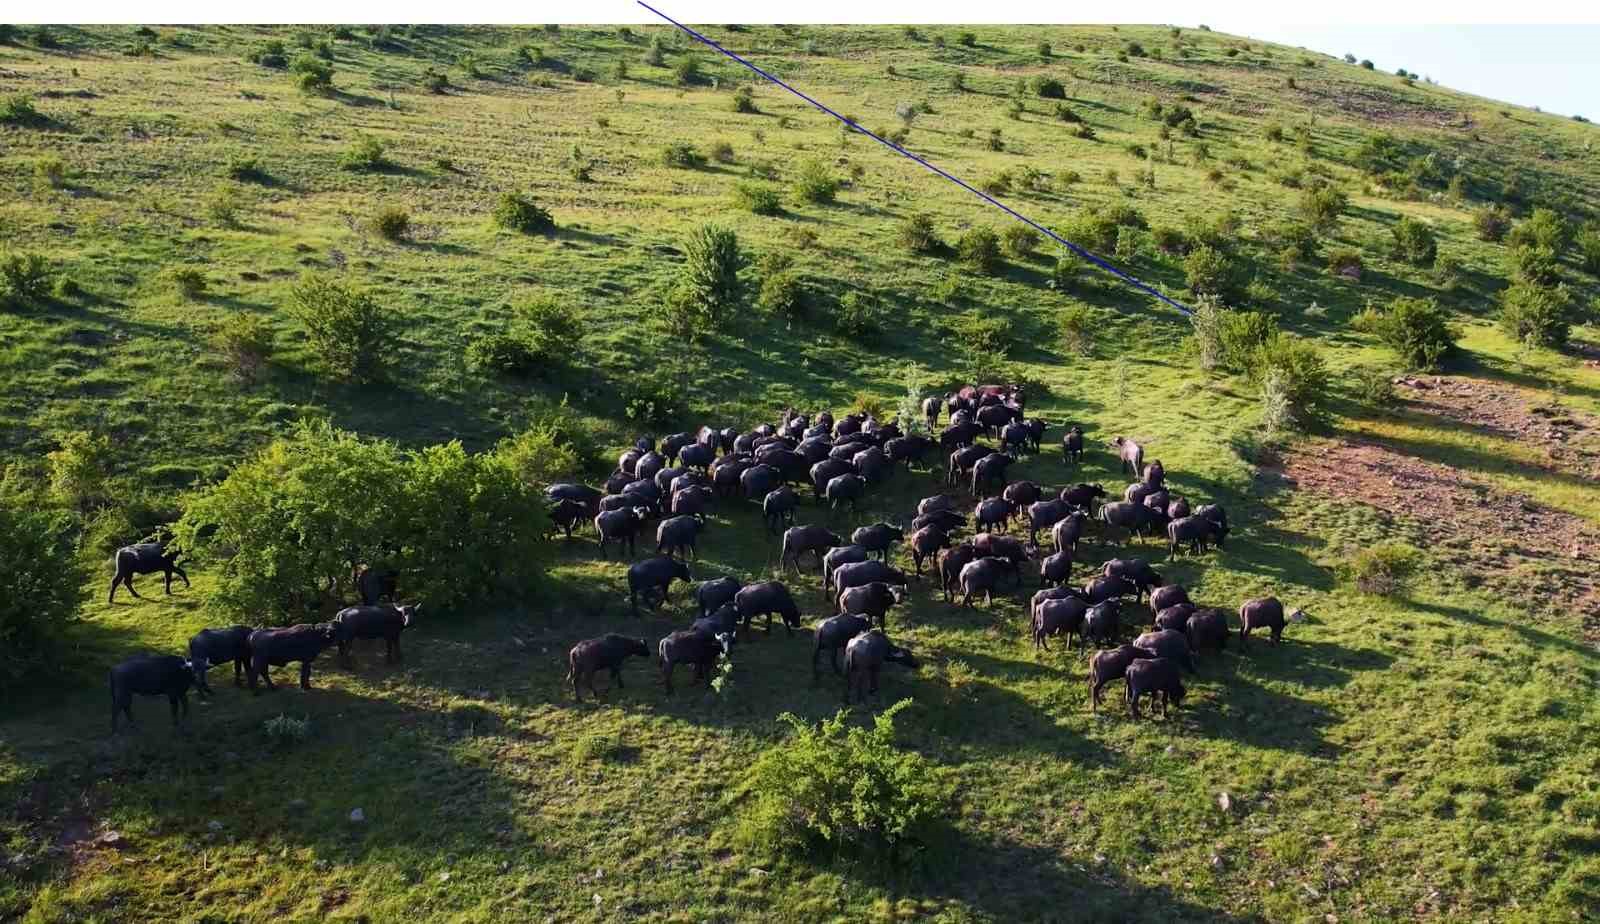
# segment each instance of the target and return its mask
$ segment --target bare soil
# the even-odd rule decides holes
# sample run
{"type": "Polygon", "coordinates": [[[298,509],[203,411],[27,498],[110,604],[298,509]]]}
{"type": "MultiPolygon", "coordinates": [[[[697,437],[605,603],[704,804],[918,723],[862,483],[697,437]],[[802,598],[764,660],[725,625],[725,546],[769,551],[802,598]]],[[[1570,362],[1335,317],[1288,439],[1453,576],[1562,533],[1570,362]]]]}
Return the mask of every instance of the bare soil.
{"type": "Polygon", "coordinates": [[[1600,478],[1600,419],[1551,402],[1547,396],[1502,383],[1461,377],[1428,377],[1399,379],[1396,390],[1409,408],[1461,423],[1488,434],[1515,440],[1543,451],[1546,469],[1591,478],[1600,478]]]}

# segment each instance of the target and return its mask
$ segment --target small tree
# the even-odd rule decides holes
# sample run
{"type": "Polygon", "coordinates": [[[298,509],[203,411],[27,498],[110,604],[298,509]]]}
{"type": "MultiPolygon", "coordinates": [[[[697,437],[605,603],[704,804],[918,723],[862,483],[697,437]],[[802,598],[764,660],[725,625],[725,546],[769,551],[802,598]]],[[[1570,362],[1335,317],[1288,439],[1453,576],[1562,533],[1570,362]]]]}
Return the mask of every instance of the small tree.
{"type": "Polygon", "coordinates": [[[1310,225],[1319,232],[1327,232],[1333,228],[1348,206],[1348,197],[1340,190],[1332,186],[1325,185],[1320,187],[1306,190],[1300,198],[1299,206],[1301,214],[1310,225]]]}
{"type": "Polygon", "coordinates": [[[1600,223],[1590,221],[1579,231],[1574,240],[1578,253],[1580,267],[1586,272],[1594,276],[1600,277],[1600,223]]]}
{"type": "Polygon", "coordinates": [[[1070,354],[1085,357],[1093,355],[1095,347],[1097,320],[1088,308],[1080,305],[1073,305],[1062,312],[1060,322],[1063,348],[1070,354]]]}
{"type": "Polygon", "coordinates": [[[1027,258],[1035,252],[1041,240],[1041,235],[1030,226],[1015,223],[1007,226],[1002,235],[1003,244],[1007,253],[1018,258],[1027,258]]]}
{"type": "Polygon", "coordinates": [[[811,158],[801,164],[794,182],[794,191],[797,199],[803,203],[824,204],[831,204],[835,199],[839,181],[830,168],[819,159],[811,158]]]}
{"type": "Polygon", "coordinates": [[[14,468],[0,472],[0,556],[8,563],[0,572],[0,691],[13,689],[23,680],[54,665],[65,626],[78,616],[83,586],[90,576],[75,546],[70,518],[45,503],[14,468]]]}
{"type": "Polygon", "coordinates": [[[248,383],[256,381],[269,362],[273,351],[273,332],[269,323],[259,315],[241,312],[230,316],[212,337],[212,347],[223,356],[231,372],[241,381],[248,383]]]}
{"type": "Polygon", "coordinates": [[[1232,260],[1224,252],[1203,243],[1191,251],[1184,259],[1185,282],[1196,296],[1210,296],[1229,301],[1235,294],[1238,286],[1238,271],[1232,260]]]}
{"type": "Polygon", "coordinates": [[[107,436],[86,431],[73,431],[62,437],[59,448],[46,454],[51,474],[51,491],[62,502],[80,509],[85,509],[105,499],[105,485],[112,457],[111,443],[107,436]]]}
{"type": "Polygon", "coordinates": [[[1219,366],[1223,362],[1222,321],[1224,310],[1217,298],[1210,296],[1202,296],[1196,299],[1190,318],[1197,356],[1201,368],[1209,371],[1219,366]]]}
{"type": "Polygon", "coordinates": [[[1526,282],[1516,282],[1502,291],[1499,318],[1502,328],[1519,342],[1557,348],[1567,343],[1574,318],[1573,298],[1565,285],[1547,286],[1526,282]]]}
{"type": "Polygon", "coordinates": [[[740,250],[736,234],[731,230],[708,224],[698,228],[690,234],[685,246],[685,261],[682,268],[681,281],[693,298],[702,305],[711,324],[719,323],[730,310],[737,308],[743,289],[738,275],[745,262],[740,250]]]}
{"type": "Polygon", "coordinates": [[[1434,233],[1430,227],[1421,221],[1408,217],[1402,217],[1391,229],[1394,256],[1418,266],[1432,266],[1437,255],[1437,242],[1434,233]]]}
{"type": "Polygon", "coordinates": [[[393,165],[385,156],[386,144],[373,136],[360,136],[352,147],[340,157],[339,164],[342,169],[360,172],[374,172],[390,169],[393,165]]]}
{"type": "Polygon", "coordinates": [[[380,209],[372,220],[372,228],[381,237],[392,242],[400,242],[408,239],[411,229],[411,221],[409,213],[403,208],[398,206],[387,206],[380,209]]]}
{"type": "Polygon", "coordinates": [[[1455,349],[1459,334],[1450,323],[1449,315],[1432,299],[1398,297],[1382,310],[1370,306],[1352,320],[1352,325],[1357,329],[1375,335],[1398,356],[1409,369],[1433,369],[1455,349]]]}
{"type": "Polygon", "coordinates": [[[0,255],[0,308],[17,309],[44,301],[49,292],[51,277],[48,261],[41,255],[30,253],[7,252],[0,255]]]}
{"type": "Polygon", "coordinates": [[[1525,220],[1515,225],[1509,234],[1508,242],[1513,248],[1531,246],[1547,248],[1559,258],[1571,243],[1572,228],[1560,214],[1549,208],[1538,208],[1525,220]]]}
{"type": "Polygon", "coordinates": [[[554,230],[555,224],[551,213],[530,199],[519,194],[507,192],[501,195],[493,212],[493,220],[497,226],[527,234],[540,233],[554,230]]]}
{"type": "Polygon", "coordinates": [[[1473,216],[1474,225],[1480,240],[1494,242],[1501,241],[1511,229],[1512,221],[1509,211],[1503,206],[1495,205],[1478,209],[1473,216]]]}
{"type": "Polygon", "coordinates": [[[1001,264],[1001,252],[999,236],[991,229],[986,227],[974,227],[965,232],[958,241],[956,248],[959,260],[970,269],[976,272],[988,275],[998,274],[1001,264]]]}
{"type": "Polygon", "coordinates": [[[918,213],[910,216],[903,221],[898,229],[897,236],[900,245],[912,253],[925,254],[937,252],[944,245],[937,235],[932,216],[925,213],[918,213]]]}
{"type": "Polygon", "coordinates": [[[392,313],[378,304],[371,296],[353,287],[321,275],[308,273],[292,288],[287,310],[306,330],[313,349],[327,369],[338,376],[365,382],[381,378],[391,352],[395,321],[392,313]]]}
{"type": "Polygon", "coordinates": [[[289,68],[296,75],[295,82],[301,91],[310,94],[325,95],[333,91],[333,68],[329,64],[313,54],[304,53],[295,57],[289,68]]]}

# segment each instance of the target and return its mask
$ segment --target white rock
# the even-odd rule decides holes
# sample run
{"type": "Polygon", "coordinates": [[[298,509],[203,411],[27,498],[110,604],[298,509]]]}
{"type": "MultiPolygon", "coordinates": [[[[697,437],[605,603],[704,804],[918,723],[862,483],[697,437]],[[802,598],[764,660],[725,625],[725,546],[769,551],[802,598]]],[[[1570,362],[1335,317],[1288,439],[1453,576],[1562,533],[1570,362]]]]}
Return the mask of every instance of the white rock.
{"type": "Polygon", "coordinates": [[[437,880],[442,883],[450,881],[451,873],[447,871],[438,873],[437,880]]]}
{"type": "Polygon", "coordinates": [[[1232,800],[1230,795],[1226,792],[1221,792],[1217,799],[1217,803],[1223,812],[1227,812],[1231,811],[1232,805],[1232,800]]]}
{"type": "Polygon", "coordinates": [[[359,807],[352,810],[349,815],[349,820],[353,823],[363,823],[366,819],[363,809],[359,808],[359,807]]]}

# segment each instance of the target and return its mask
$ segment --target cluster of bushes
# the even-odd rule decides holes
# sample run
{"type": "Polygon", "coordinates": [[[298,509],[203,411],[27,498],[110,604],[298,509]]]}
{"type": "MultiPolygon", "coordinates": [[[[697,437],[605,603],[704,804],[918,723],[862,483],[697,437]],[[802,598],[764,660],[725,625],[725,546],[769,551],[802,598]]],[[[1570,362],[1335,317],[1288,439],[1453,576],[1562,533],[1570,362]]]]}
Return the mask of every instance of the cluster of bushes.
{"type": "Polygon", "coordinates": [[[550,212],[529,198],[520,194],[508,192],[501,195],[493,211],[493,222],[500,227],[525,234],[544,233],[554,230],[556,225],[550,212]]]}
{"type": "Polygon", "coordinates": [[[505,330],[476,339],[468,346],[467,359],[469,366],[483,372],[524,377],[536,377],[558,362],[561,357],[570,355],[581,335],[576,316],[554,299],[546,296],[537,298],[518,309],[514,320],[505,330]]]}
{"type": "Polygon", "coordinates": [[[1409,217],[1403,217],[1390,228],[1393,240],[1392,253],[1397,258],[1418,266],[1432,266],[1437,256],[1437,241],[1432,229],[1422,221],[1409,217]]]}
{"type": "Polygon", "coordinates": [[[40,303],[46,298],[50,290],[51,274],[49,262],[40,254],[17,252],[0,253],[0,308],[15,310],[40,303]]]}
{"type": "Polygon", "coordinates": [[[274,337],[271,325],[261,316],[248,313],[237,313],[229,317],[211,337],[211,347],[222,356],[230,372],[241,381],[248,384],[257,380],[271,361],[274,348],[274,337]]]}
{"type": "Polygon", "coordinates": [[[339,165],[342,169],[359,172],[376,172],[391,169],[394,165],[386,156],[387,145],[382,141],[372,136],[362,136],[339,158],[339,165]]]}
{"type": "Polygon", "coordinates": [[[1501,306],[1499,316],[1502,328],[1521,343],[1559,348],[1567,343],[1571,326],[1577,318],[1574,296],[1562,280],[1560,262],[1573,240],[1572,228],[1563,216],[1551,209],[1539,208],[1512,228],[1506,238],[1512,283],[1500,293],[1501,306]]]}
{"type": "Polygon", "coordinates": [[[291,290],[286,312],[304,327],[310,344],[322,364],[335,376],[362,382],[376,381],[384,375],[398,330],[398,320],[394,312],[382,306],[369,294],[354,286],[320,274],[306,273],[291,290]]]}
{"type": "Polygon", "coordinates": [[[213,565],[217,582],[210,604],[252,620],[280,624],[315,620],[328,604],[339,601],[357,564],[382,562],[399,570],[408,589],[446,611],[463,603],[524,592],[537,577],[538,544],[547,521],[541,487],[524,479],[507,452],[467,453],[458,442],[411,450],[334,429],[330,424],[304,424],[231,470],[225,479],[197,495],[174,528],[178,544],[192,556],[213,565]]]}
{"type": "Polygon", "coordinates": [[[1355,329],[1374,335],[1394,352],[1404,365],[1411,369],[1431,370],[1454,351],[1460,333],[1452,326],[1447,312],[1431,299],[1400,297],[1395,299],[1384,309],[1369,305],[1350,322],[1355,329]]]}
{"type": "Polygon", "coordinates": [[[1192,333],[1198,359],[1203,368],[1220,368],[1237,373],[1262,390],[1266,430],[1271,435],[1289,425],[1304,425],[1314,416],[1327,387],[1328,375],[1323,357],[1312,343],[1281,332],[1274,318],[1259,312],[1226,310],[1214,296],[1198,298],[1191,319],[1192,333]]]}
{"type": "Polygon", "coordinates": [[[8,564],[0,573],[0,691],[9,689],[27,677],[51,667],[61,652],[63,629],[78,615],[82,585],[90,577],[75,544],[73,523],[67,512],[51,507],[35,486],[25,482],[17,469],[0,470],[0,554],[8,564]]]}

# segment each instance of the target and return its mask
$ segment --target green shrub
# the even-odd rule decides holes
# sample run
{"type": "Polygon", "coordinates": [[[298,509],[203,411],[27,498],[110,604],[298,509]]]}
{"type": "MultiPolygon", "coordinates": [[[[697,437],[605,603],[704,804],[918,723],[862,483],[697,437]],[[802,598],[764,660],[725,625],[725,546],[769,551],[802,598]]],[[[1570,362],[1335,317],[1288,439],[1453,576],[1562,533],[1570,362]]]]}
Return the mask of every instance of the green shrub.
{"type": "Polygon", "coordinates": [[[1301,222],[1289,221],[1273,226],[1269,232],[1269,238],[1282,250],[1286,249],[1292,252],[1297,259],[1308,260],[1315,259],[1319,245],[1316,233],[1310,226],[1301,222]]]}
{"type": "Polygon", "coordinates": [[[295,57],[290,66],[290,71],[296,75],[296,85],[303,92],[313,94],[327,94],[333,89],[333,67],[313,54],[300,54],[295,57]]]}
{"type": "Polygon", "coordinates": [[[1353,381],[1353,392],[1359,400],[1371,407],[1384,408],[1390,407],[1398,403],[1398,397],[1394,391],[1392,371],[1378,366],[1357,366],[1350,371],[1353,381]]]}
{"type": "Polygon", "coordinates": [[[1503,329],[1520,343],[1559,348],[1567,343],[1575,316],[1572,296],[1565,285],[1550,286],[1518,281],[1501,292],[1499,322],[1503,329]]]}
{"type": "Polygon", "coordinates": [[[501,195],[493,212],[493,222],[500,227],[526,234],[552,232],[556,226],[551,213],[530,199],[519,194],[507,192],[501,195]]]}
{"type": "Polygon", "coordinates": [[[1418,266],[1432,266],[1437,255],[1437,242],[1433,231],[1427,224],[1409,217],[1403,217],[1390,228],[1393,239],[1393,255],[1397,258],[1418,266]]]}
{"type": "Polygon", "coordinates": [[[1031,87],[1034,94],[1041,98],[1064,100],[1066,96],[1064,84],[1058,79],[1044,75],[1034,76],[1031,82],[1031,87]]]}
{"type": "Polygon", "coordinates": [[[841,334],[865,343],[873,343],[882,335],[884,324],[884,311],[876,299],[858,290],[853,289],[845,293],[838,301],[834,315],[835,328],[841,334]]]}
{"type": "Polygon", "coordinates": [[[1057,120],[1070,124],[1082,124],[1084,119],[1064,103],[1058,103],[1054,108],[1053,113],[1057,120]]]}
{"type": "Polygon", "coordinates": [[[229,316],[211,337],[211,347],[223,356],[231,373],[240,380],[247,383],[256,381],[269,363],[272,355],[274,335],[271,325],[260,315],[241,312],[229,316]]]}
{"type": "Polygon", "coordinates": [[[1076,290],[1081,284],[1082,262],[1074,253],[1069,252],[1059,255],[1051,271],[1051,275],[1048,285],[1057,292],[1066,293],[1076,290]]]}
{"type": "Polygon", "coordinates": [[[182,298],[189,300],[196,299],[203,295],[207,289],[208,281],[204,273],[198,267],[176,267],[168,273],[169,278],[182,298]]]}
{"type": "Polygon", "coordinates": [[[1332,186],[1323,186],[1304,191],[1299,201],[1299,209],[1301,214],[1310,225],[1319,232],[1326,232],[1335,226],[1349,204],[1348,197],[1340,190],[1332,186]]]}
{"type": "Polygon", "coordinates": [[[1432,299],[1401,297],[1394,299],[1384,310],[1369,306],[1352,320],[1352,326],[1359,330],[1372,334],[1392,350],[1409,369],[1433,369],[1454,351],[1460,333],[1451,326],[1449,314],[1432,299]]]}
{"type": "Polygon", "coordinates": [[[30,678],[53,672],[64,649],[64,628],[78,616],[83,586],[91,577],[75,547],[71,519],[48,505],[30,486],[25,486],[15,470],[0,472],[0,555],[8,563],[0,572],[0,691],[12,690],[30,678]]]}
{"type": "Polygon", "coordinates": [[[1549,287],[1561,283],[1561,266],[1557,252],[1548,246],[1530,243],[1510,247],[1507,254],[1513,280],[1531,285],[1549,287]]]}
{"type": "Polygon", "coordinates": [[[834,849],[886,850],[892,861],[901,858],[901,849],[930,841],[936,826],[954,812],[955,782],[917,752],[895,747],[894,720],[913,703],[908,698],[877,715],[870,730],[849,725],[847,710],[817,725],[787,712],[779,718],[793,730],[789,739],[763,753],[751,770],[748,790],[752,797],[739,824],[740,838],[753,849],[800,853],[822,843],[834,849]]]}
{"type": "Polygon", "coordinates": [[[1038,42],[1037,53],[1041,58],[1048,59],[1052,57],[1052,47],[1050,42],[1038,42]]]}
{"type": "Polygon", "coordinates": [[[263,735],[268,745],[280,749],[284,749],[304,742],[310,738],[311,724],[308,718],[293,718],[281,713],[281,715],[264,721],[262,727],[263,735]]]}
{"type": "Polygon", "coordinates": [[[1577,249],[1580,267],[1589,274],[1600,277],[1600,223],[1590,222],[1583,227],[1573,239],[1577,249]]]}
{"type": "Polygon", "coordinates": [[[958,44],[968,48],[975,47],[977,43],[977,39],[975,33],[968,31],[963,31],[958,34],[957,40],[958,44]]]}
{"type": "Polygon", "coordinates": [[[1018,258],[1026,258],[1032,255],[1037,249],[1042,239],[1041,235],[1030,226],[1015,223],[1007,226],[1001,235],[1004,248],[1007,253],[1018,258]]]}
{"type": "Polygon", "coordinates": [[[549,485],[581,476],[587,466],[600,458],[600,449],[589,429],[563,404],[556,412],[536,419],[528,428],[500,441],[495,447],[494,454],[511,468],[521,482],[541,492],[549,485]]]}
{"type": "Polygon", "coordinates": [[[353,287],[321,275],[307,273],[292,288],[286,309],[306,330],[311,346],[322,364],[335,375],[361,381],[372,381],[380,378],[392,350],[396,323],[392,312],[382,307],[369,295],[353,287]]]}
{"type": "Polygon", "coordinates": [[[13,94],[0,101],[0,125],[10,125],[20,127],[35,127],[47,124],[50,120],[35,107],[30,97],[22,94],[13,94]]]}
{"type": "Polygon", "coordinates": [[[1013,324],[1009,317],[1001,315],[993,315],[977,310],[967,312],[947,318],[945,322],[953,341],[988,356],[1001,357],[1008,355],[1014,346],[1013,324]]]}
{"type": "Polygon", "coordinates": [[[1357,549],[1341,568],[1341,576],[1359,592],[1376,596],[1391,597],[1404,592],[1420,565],[1421,554],[1417,549],[1403,544],[1386,543],[1357,549]]]}
{"type": "Polygon", "coordinates": [[[204,202],[204,210],[208,217],[220,227],[232,228],[237,226],[241,204],[241,197],[237,189],[227,183],[220,183],[212,192],[204,202]]]}
{"type": "Polygon", "coordinates": [[[443,94],[452,86],[448,74],[429,68],[424,72],[423,81],[423,86],[434,94],[443,94]]]}
{"type": "Polygon", "coordinates": [[[756,114],[760,112],[754,100],[753,91],[750,85],[742,84],[735,89],[732,99],[732,107],[734,112],[748,114],[756,114]]]}
{"type": "Polygon", "coordinates": [[[794,193],[801,203],[830,204],[835,200],[839,181],[830,168],[821,160],[813,158],[801,163],[794,182],[794,193]]]}
{"type": "Polygon", "coordinates": [[[684,54],[673,64],[672,71],[676,82],[680,85],[688,86],[698,83],[702,80],[701,67],[698,57],[691,54],[684,54]]]}
{"type": "Polygon", "coordinates": [[[1237,372],[1248,372],[1259,350],[1280,332],[1274,317],[1255,311],[1229,310],[1220,312],[1216,320],[1217,356],[1220,365],[1237,372]]]}
{"type": "Polygon", "coordinates": [[[739,303],[743,291],[739,273],[745,263],[735,231],[708,224],[700,227],[691,232],[685,244],[685,261],[681,270],[680,283],[702,308],[710,324],[720,323],[739,303]]]}
{"type": "Polygon", "coordinates": [[[670,142],[662,148],[662,161],[665,166],[687,169],[697,169],[704,166],[707,161],[705,155],[701,154],[693,145],[687,142],[670,142]]]}
{"type": "Polygon", "coordinates": [[[989,150],[999,152],[1005,149],[1001,128],[992,128],[989,133],[986,144],[989,150]]]}
{"type": "Polygon", "coordinates": [[[410,214],[403,208],[396,206],[387,206],[380,209],[371,222],[372,228],[381,237],[392,242],[400,242],[408,238],[411,228],[410,214]]]}
{"type": "Polygon", "coordinates": [[[901,246],[912,253],[925,254],[935,253],[943,248],[943,243],[936,234],[933,217],[925,213],[918,213],[907,217],[900,225],[897,234],[897,239],[901,246]]]}
{"type": "Polygon", "coordinates": [[[1525,220],[1516,224],[1510,231],[1507,241],[1513,248],[1532,246],[1547,248],[1558,257],[1564,252],[1571,242],[1572,229],[1565,219],[1551,208],[1537,208],[1525,220]]]}
{"type": "Polygon", "coordinates": [[[1361,277],[1364,267],[1363,259],[1359,251],[1351,248],[1337,248],[1328,254],[1328,266],[1329,272],[1338,277],[1359,281],[1361,277]]]}
{"type": "MultiPolygon", "coordinates": [[[[56,278],[51,288],[51,293],[54,298],[62,300],[74,298],[83,293],[79,283],[72,276],[62,275],[56,278]]],[[[0,300],[1,305],[4,300],[0,300]]]]}
{"type": "Polygon", "coordinates": [[[711,159],[719,163],[730,164],[734,162],[735,158],[734,150],[731,143],[725,140],[712,142],[710,150],[711,159]]]}
{"type": "Polygon", "coordinates": [[[1317,414],[1319,400],[1326,395],[1328,383],[1326,364],[1320,352],[1312,342],[1274,331],[1255,351],[1246,370],[1248,379],[1255,384],[1264,386],[1271,382],[1271,388],[1263,390],[1281,402],[1286,417],[1303,426],[1317,414]]]}
{"type": "Polygon", "coordinates": [[[789,320],[798,320],[806,314],[806,291],[799,274],[788,269],[764,275],[755,305],[764,313],[789,320]]]}
{"type": "Polygon", "coordinates": [[[540,376],[549,363],[549,356],[541,342],[525,334],[502,332],[478,337],[467,346],[466,359],[469,368],[485,373],[530,378],[540,376]]]}
{"type": "Polygon", "coordinates": [[[361,172],[375,172],[392,168],[393,164],[385,157],[386,147],[384,142],[374,137],[363,135],[358,138],[351,148],[340,156],[338,163],[342,169],[361,172]]]}
{"type": "Polygon", "coordinates": [[[1501,241],[1512,228],[1512,219],[1508,210],[1502,205],[1492,205],[1474,211],[1473,220],[1478,237],[1482,240],[1492,242],[1501,241]]]}
{"type": "Polygon", "coordinates": [[[47,155],[35,160],[33,168],[35,182],[38,186],[48,189],[60,189],[66,186],[66,163],[57,155],[47,155]]]}
{"type": "Polygon", "coordinates": [[[1063,348],[1070,354],[1085,357],[1093,355],[1095,347],[1097,320],[1093,312],[1083,306],[1072,306],[1061,312],[1060,321],[1063,348]]]}
{"type": "Polygon", "coordinates": [[[1116,247],[1119,225],[1113,217],[1105,213],[1093,210],[1089,210],[1075,216],[1067,221],[1065,227],[1067,239],[1087,249],[1103,253],[1112,251],[1116,247]]]}
{"type": "Polygon", "coordinates": [[[1001,250],[999,237],[992,229],[985,227],[974,227],[965,232],[957,241],[956,248],[958,260],[972,271],[993,276],[999,271],[1001,264],[1001,250]]]}
{"type": "Polygon", "coordinates": [[[288,66],[287,50],[285,44],[280,40],[273,39],[265,41],[251,49],[245,57],[248,62],[264,67],[281,70],[288,66]]]}
{"type": "Polygon", "coordinates": [[[735,201],[739,208],[764,216],[774,216],[782,213],[781,195],[777,189],[769,185],[751,182],[740,182],[735,187],[735,201]]]}
{"type": "Polygon", "coordinates": [[[6,252],[0,255],[0,307],[15,309],[43,302],[50,289],[51,274],[48,261],[42,256],[34,253],[6,252]]]}
{"type": "Polygon", "coordinates": [[[965,73],[961,71],[956,71],[951,73],[948,82],[949,88],[955,92],[964,92],[966,89],[966,82],[965,73]]]}
{"type": "Polygon", "coordinates": [[[225,168],[225,175],[230,179],[243,182],[253,182],[262,183],[270,179],[269,175],[258,159],[251,156],[239,156],[230,159],[225,168]]]}
{"type": "Polygon", "coordinates": [[[1203,244],[1193,249],[1185,258],[1183,265],[1186,285],[1196,296],[1211,296],[1230,301],[1236,295],[1239,282],[1237,267],[1227,254],[1207,244],[1203,244]]]}
{"type": "Polygon", "coordinates": [[[82,510],[106,499],[105,484],[113,457],[111,442],[107,436],[86,431],[73,431],[62,437],[59,448],[46,454],[49,466],[51,492],[59,501],[82,510]]]}

